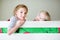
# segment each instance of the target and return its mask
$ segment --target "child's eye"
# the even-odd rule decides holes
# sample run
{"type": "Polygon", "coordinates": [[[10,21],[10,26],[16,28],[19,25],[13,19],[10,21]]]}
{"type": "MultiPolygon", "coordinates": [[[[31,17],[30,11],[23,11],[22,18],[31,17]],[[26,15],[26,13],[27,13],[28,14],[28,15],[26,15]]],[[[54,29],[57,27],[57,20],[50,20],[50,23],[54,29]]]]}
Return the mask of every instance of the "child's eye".
{"type": "Polygon", "coordinates": [[[26,14],[26,13],[25,12],[25,14],[26,14]]]}
{"type": "Polygon", "coordinates": [[[22,13],[24,12],[19,12],[22,13]]]}

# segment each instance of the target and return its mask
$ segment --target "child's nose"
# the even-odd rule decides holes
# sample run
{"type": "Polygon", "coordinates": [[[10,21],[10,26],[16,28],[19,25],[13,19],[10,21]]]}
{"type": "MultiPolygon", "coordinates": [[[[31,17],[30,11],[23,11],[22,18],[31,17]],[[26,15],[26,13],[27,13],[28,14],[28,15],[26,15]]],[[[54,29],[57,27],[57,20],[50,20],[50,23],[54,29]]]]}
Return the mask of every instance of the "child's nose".
{"type": "Polygon", "coordinates": [[[22,16],[24,17],[25,15],[23,12],[22,16]]]}

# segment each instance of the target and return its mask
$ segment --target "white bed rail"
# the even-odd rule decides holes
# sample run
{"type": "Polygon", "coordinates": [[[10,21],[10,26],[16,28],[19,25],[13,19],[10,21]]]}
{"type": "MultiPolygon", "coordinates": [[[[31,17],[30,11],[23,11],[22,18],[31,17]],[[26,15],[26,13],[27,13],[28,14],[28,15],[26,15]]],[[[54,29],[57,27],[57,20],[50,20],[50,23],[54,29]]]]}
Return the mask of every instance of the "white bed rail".
{"type": "MultiPolygon", "coordinates": [[[[60,40],[60,33],[40,33],[36,34],[38,33],[25,34],[20,34],[22,33],[18,34],[19,33],[15,34],[9,35],[6,33],[0,33],[0,40],[60,40]]],[[[47,22],[41,21],[26,21],[24,25],[21,27],[25,27],[23,28],[28,27],[30,28],[31,27],[60,27],[60,21],[45,21],[47,22]]],[[[0,28],[4,27],[2,28],[4,28],[8,27],[9,23],[9,21],[0,21],[0,28]]]]}

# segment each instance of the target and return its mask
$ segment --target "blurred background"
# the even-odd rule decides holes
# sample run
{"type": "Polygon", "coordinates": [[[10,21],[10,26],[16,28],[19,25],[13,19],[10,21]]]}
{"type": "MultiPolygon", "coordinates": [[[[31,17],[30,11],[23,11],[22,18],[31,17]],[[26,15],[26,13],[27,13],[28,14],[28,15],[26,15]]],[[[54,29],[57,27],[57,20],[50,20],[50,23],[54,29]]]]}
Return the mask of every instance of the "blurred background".
{"type": "Polygon", "coordinates": [[[16,5],[21,4],[25,4],[28,8],[29,9],[28,12],[27,16],[27,20],[32,21],[38,13],[40,13],[41,10],[45,10],[48,11],[51,16],[52,21],[60,21],[60,0],[0,0],[0,21],[2,21],[7,20],[13,16],[13,11],[16,5]]]}

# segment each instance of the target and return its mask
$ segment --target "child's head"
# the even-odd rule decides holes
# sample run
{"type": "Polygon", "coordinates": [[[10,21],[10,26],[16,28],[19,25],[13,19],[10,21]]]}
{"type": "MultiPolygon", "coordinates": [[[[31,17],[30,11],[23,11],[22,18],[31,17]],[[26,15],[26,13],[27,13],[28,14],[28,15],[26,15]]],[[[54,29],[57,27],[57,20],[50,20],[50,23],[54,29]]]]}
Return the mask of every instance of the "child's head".
{"type": "Polygon", "coordinates": [[[38,16],[34,19],[37,21],[50,21],[51,20],[50,17],[49,13],[46,11],[41,11],[39,15],[36,15],[38,16]]]}
{"type": "Polygon", "coordinates": [[[27,6],[23,4],[20,4],[16,6],[14,10],[14,16],[15,16],[20,19],[24,19],[25,18],[28,11],[28,10],[27,6]]]}

